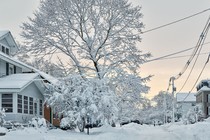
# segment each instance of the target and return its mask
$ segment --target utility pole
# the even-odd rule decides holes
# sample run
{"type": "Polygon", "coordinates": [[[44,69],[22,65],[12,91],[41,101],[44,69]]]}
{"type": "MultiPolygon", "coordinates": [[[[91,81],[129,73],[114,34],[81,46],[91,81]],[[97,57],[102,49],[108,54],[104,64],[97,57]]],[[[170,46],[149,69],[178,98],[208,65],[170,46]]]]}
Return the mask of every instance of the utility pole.
{"type": "Polygon", "coordinates": [[[172,106],[173,107],[172,114],[172,123],[176,122],[175,121],[174,115],[175,111],[175,106],[174,108],[175,104],[175,100],[174,95],[175,95],[176,87],[175,88],[174,83],[175,77],[171,77],[171,79],[170,79],[172,83],[172,95],[173,99],[172,106]]]}
{"type": "Polygon", "coordinates": [[[164,108],[164,124],[166,124],[166,112],[167,108],[166,101],[166,97],[167,91],[164,95],[164,104],[163,102],[164,108]]]}

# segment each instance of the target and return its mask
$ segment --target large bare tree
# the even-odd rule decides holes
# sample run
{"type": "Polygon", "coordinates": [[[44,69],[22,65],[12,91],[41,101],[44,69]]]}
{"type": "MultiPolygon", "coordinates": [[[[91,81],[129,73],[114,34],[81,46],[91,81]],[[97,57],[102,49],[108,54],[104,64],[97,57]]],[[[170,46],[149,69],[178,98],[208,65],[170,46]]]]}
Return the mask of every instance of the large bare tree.
{"type": "Polygon", "coordinates": [[[136,48],[136,43],[141,41],[140,35],[143,25],[141,21],[142,15],[140,11],[141,8],[132,6],[127,0],[43,0],[38,10],[34,14],[34,18],[29,18],[29,22],[23,24],[22,27],[23,30],[22,35],[26,40],[27,48],[30,52],[37,54],[38,56],[60,52],[61,52],[69,57],[69,61],[74,65],[81,76],[85,77],[90,75],[100,79],[120,69],[126,69],[127,72],[135,72],[139,69],[139,65],[143,63],[149,54],[143,54],[136,48]]]}
{"type": "MultiPolygon", "coordinates": [[[[141,41],[140,37],[143,26],[141,21],[142,15],[140,11],[140,7],[135,7],[126,0],[42,0],[39,8],[34,14],[34,18],[29,18],[29,22],[23,24],[22,26],[23,30],[22,35],[26,40],[26,49],[30,52],[40,56],[62,53],[66,55],[69,63],[73,64],[73,65],[80,76],[76,81],[81,81],[87,85],[87,88],[83,87],[79,90],[79,86],[74,86],[73,90],[70,88],[73,86],[72,82],[72,78],[68,79],[67,85],[64,89],[66,90],[59,95],[67,97],[66,100],[71,101],[71,103],[67,102],[70,107],[61,109],[66,112],[71,110],[71,104],[74,104],[70,95],[76,96],[76,101],[80,101],[79,108],[83,108],[84,111],[79,115],[84,120],[83,118],[87,118],[88,111],[86,102],[92,99],[91,106],[97,107],[97,116],[109,121],[116,116],[123,115],[131,108],[137,108],[140,101],[142,102],[141,93],[146,93],[149,89],[144,83],[150,78],[140,78],[139,73],[140,65],[144,63],[146,59],[151,55],[147,53],[143,54],[137,47],[137,43],[141,41]],[[104,104],[112,103],[113,107],[104,104]],[[120,115],[117,110],[121,108],[120,115]],[[83,96],[83,93],[90,96],[83,96]],[[87,90],[90,94],[86,94],[87,90]],[[78,95],[82,94],[82,98],[78,95]],[[97,100],[95,100],[95,96],[97,96],[97,100]],[[131,104],[129,106],[124,104],[131,104]],[[78,90],[79,92],[73,92],[78,90]]],[[[58,101],[56,96],[52,96],[53,101],[58,101]]],[[[60,61],[64,61],[61,55],[59,55],[60,61]]],[[[82,132],[84,129],[84,124],[83,126],[81,130],[82,132]]],[[[76,109],[75,114],[79,114],[76,109]]]]}

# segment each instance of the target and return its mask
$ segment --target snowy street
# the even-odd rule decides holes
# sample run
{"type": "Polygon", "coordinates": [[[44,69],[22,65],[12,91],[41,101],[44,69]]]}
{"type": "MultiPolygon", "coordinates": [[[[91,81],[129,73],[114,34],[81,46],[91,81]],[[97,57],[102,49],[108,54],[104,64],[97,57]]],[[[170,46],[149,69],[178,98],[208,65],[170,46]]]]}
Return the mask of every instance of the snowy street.
{"type": "Polygon", "coordinates": [[[44,128],[34,129],[36,128],[26,128],[22,130],[11,131],[6,134],[6,136],[1,136],[0,139],[3,140],[39,140],[95,140],[149,140],[203,140],[209,140],[210,134],[209,135],[210,126],[210,122],[208,119],[207,121],[194,124],[190,125],[184,125],[180,123],[177,123],[173,125],[156,126],[150,125],[141,125],[132,123],[124,126],[120,127],[119,126],[114,128],[109,126],[104,126],[100,128],[98,128],[90,129],[90,136],[85,133],[76,132],[68,131],[63,131],[59,129],[47,130],[44,128]]]}

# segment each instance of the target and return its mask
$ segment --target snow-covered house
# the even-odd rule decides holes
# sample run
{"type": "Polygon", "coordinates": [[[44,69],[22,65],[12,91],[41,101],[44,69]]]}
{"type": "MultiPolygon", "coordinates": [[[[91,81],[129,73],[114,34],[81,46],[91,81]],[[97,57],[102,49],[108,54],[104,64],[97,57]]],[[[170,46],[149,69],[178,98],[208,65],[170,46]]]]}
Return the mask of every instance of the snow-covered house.
{"type": "Polygon", "coordinates": [[[201,105],[202,110],[205,118],[209,117],[210,115],[210,81],[208,78],[207,80],[203,80],[198,84],[196,88],[197,88],[197,93],[195,94],[196,96],[196,103],[200,105],[201,105]]]}
{"type": "Polygon", "coordinates": [[[194,109],[194,108],[196,104],[196,98],[194,93],[177,93],[176,96],[177,112],[181,114],[182,116],[187,114],[187,113],[190,109],[194,109]]]}
{"type": "Polygon", "coordinates": [[[37,116],[38,117],[46,117],[49,122],[53,123],[53,116],[51,118],[52,110],[43,105],[44,101],[44,93],[47,87],[46,84],[47,83],[57,84],[58,80],[49,75],[21,62],[21,61],[17,60],[9,54],[14,53],[19,49],[13,38],[11,33],[8,31],[0,31],[0,108],[4,108],[6,111],[6,116],[5,120],[8,120],[16,122],[24,122],[28,121],[33,117],[37,116]]]}

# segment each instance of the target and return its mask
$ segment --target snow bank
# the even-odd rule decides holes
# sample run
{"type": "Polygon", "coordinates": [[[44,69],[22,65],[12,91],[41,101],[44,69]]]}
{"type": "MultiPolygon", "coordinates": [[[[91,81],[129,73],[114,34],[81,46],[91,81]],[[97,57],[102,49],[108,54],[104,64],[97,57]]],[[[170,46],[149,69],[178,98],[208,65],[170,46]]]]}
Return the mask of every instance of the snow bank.
{"type": "Polygon", "coordinates": [[[46,131],[46,130],[38,128],[26,128],[22,130],[11,131],[1,138],[0,139],[3,140],[29,140],[27,139],[34,140],[89,140],[155,140],[192,140],[209,140],[210,136],[209,129],[210,131],[210,119],[208,119],[203,122],[195,123],[197,124],[186,125],[180,124],[182,123],[169,124],[161,126],[145,125],[141,125],[133,123],[128,124],[121,127],[118,124],[117,127],[113,127],[106,125],[99,128],[96,128],[90,129],[90,135],[85,134],[87,133],[82,133],[75,131],[63,131],[59,129],[55,129],[46,131]]]}

